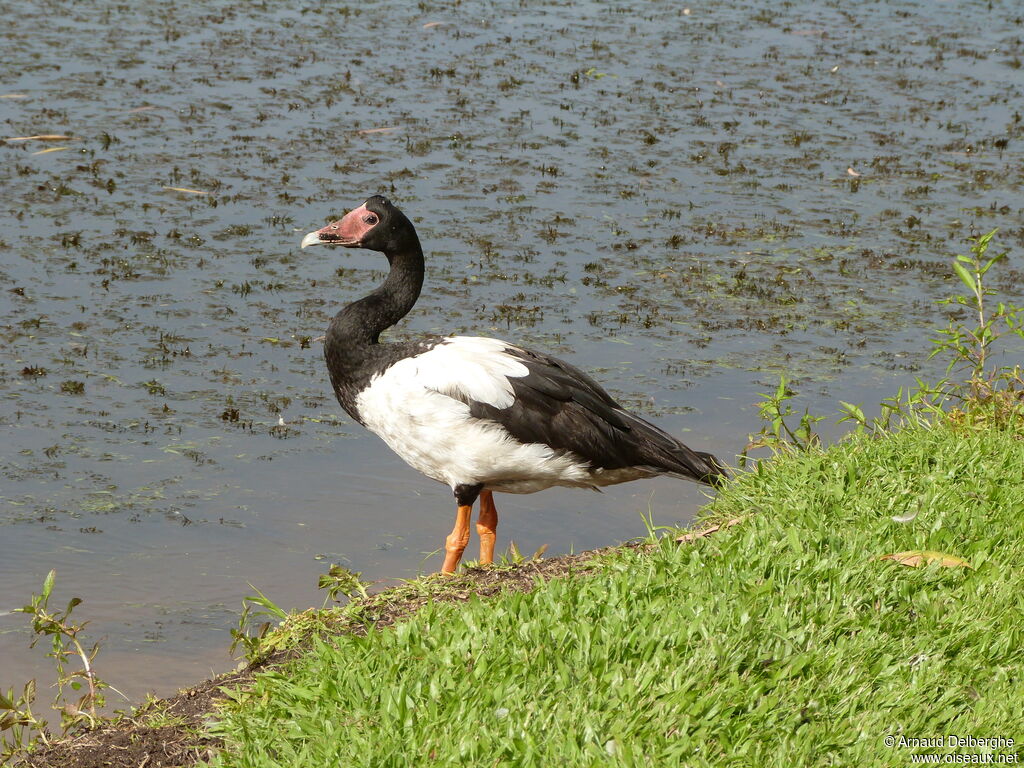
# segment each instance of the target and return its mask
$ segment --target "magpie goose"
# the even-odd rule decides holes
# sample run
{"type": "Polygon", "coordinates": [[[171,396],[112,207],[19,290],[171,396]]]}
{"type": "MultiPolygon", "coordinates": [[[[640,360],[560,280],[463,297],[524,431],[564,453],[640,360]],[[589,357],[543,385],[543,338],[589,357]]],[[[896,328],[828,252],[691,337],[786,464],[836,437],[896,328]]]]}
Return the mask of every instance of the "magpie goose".
{"type": "Polygon", "coordinates": [[[380,343],[379,336],[413,309],[424,280],[424,255],[413,223],[386,198],[378,194],[338,220],[304,236],[300,246],[331,245],[383,252],[391,268],[381,287],[337,312],[327,328],[324,351],[331,382],[339,403],[350,416],[383,439],[408,465],[452,488],[457,504],[456,523],[446,542],[443,572],[454,572],[469,541],[472,507],[479,498],[478,532],[481,564],[492,563],[497,523],[493,492],[531,493],[555,486],[594,488],[663,474],[717,486],[727,476],[722,464],[711,454],[694,451],[662,430],[624,409],[590,376],[560,359],[488,337],[451,336],[396,343],[380,343]]]}

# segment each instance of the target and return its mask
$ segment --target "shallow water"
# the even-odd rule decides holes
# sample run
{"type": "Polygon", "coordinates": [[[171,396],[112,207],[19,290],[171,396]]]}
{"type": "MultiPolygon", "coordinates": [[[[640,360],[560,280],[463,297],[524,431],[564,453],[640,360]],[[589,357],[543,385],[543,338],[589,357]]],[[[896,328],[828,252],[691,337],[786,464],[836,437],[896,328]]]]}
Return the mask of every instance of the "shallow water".
{"type": "MultiPolygon", "coordinates": [[[[317,339],[333,311],[380,282],[384,262],[377,254],[298,249],[301,236],[381,190],[416,220],[429,260],[424,297],[394,337],[446,331],[498,335],[556,353],[593,372],[625,403],[702,449],[732,458],[759,425],[754,402],[785,373],[811,410],[833,410],[838,399],[870,404],[943,365],[927,361],[929,335],[952,311],[935,301],[958,289],[947,264],[969,236],[1000,227],[997,243],[1011,254],[995,285],[1020,300],[1022,228],[1022,19],[1011,3],[796,3],[766,11],[754,2],[701,7],[660,0],[641,4],[368,2],[330,8],[291,2],[123,4],[97,0],[21,6],[0,34],[0,117],[5,138],[61,133],[73,139],[0,142],[0,431],[0,614],[20,605],[55,567],[59,600],[79,594],[92,637],[101,640],[100,673],[135,700],[230,666],[228,634],[250,582],[287,608],[321,603],[315,579],[334,560],[379,581],[436,569],[453,510],[448,490],[416,475],[344,414],[332,398],[317,339]]],[[[690,520],[705,496],[695,485],[653,480],[593,494],[569,490],[503,499],[499,543],[561,554],[643,535],[642,512],[662,524],[690,520]]],[[[28,650],[24,616],[0,615],[0,685],[49,678],[41,649],[28,650]]]]}

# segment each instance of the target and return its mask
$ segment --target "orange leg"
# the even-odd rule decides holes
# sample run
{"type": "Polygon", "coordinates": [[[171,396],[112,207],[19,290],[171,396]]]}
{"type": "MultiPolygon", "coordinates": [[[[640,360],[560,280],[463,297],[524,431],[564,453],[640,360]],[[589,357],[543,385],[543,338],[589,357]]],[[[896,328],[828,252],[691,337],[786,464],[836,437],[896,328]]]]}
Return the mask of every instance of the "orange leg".
{"type": "Polygon", "coordinates": [[[484,489],[480,494],[480,510],[476,528],[480,541],[480,564],[489,564],[493,562],[493,557],[498,519],[492,492],[484,489]]]}
{"type": "Polygon", "coordinates": [[[472,511],[472,505],[458,505],[456,521],[453,531],[446,539],[446,556],[442,569],[442,573],[453,573],[457,567],[470,538],[470,531],[469,524],[472,511]]]}

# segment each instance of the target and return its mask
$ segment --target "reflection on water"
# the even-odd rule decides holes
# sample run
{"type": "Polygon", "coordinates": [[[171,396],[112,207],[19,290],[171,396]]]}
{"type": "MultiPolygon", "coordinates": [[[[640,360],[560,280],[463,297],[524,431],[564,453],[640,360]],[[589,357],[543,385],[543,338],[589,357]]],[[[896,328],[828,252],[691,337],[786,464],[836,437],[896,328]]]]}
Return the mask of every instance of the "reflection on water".
{"type": "MultiPolygon", "coordinates": [[[[935,300],[951,291],[947,262],[971,234],[997,227],[1012,260],[999,288],[1020,294],[1021,42],[1005,4],[902,4],[898,7],[803,3],[766,11],[753,2],[689,10],[667,0],[634,5],[364,2],[341,11],[296,3],[132,5],[98,1],[26,6],[7,20],[0,64],[0,119],[5,137],[67,136],[0,143],[0,402],[0,574],[4,611],[20,604],[56,566],[59,598],[80,594],[93,637],[103,640],[100,672],[135,699],[229,666],[227,633],[250,582],[286,607],[319,604],[315,578],[336,560],[378,581],[435,569],[453,511],[448,492],[405,467],[334,404],[316,339],[335,310],[382,279],[383,260],[370,253],[298,252],[299,237],[378,190],[391,195],[417,223],[430,260],[424,298],[396,335],[451,331],[500,335],[568,357],[597,375],[623,401],[700,448],[732,457],[757,427],[756,396],[786,372],[811,408],[830,409],[837,399],[868,403],[941,366],[927,363],[927,330],[946,321],[935,300]]],[[[659,524],[689,520],[704,498],[697,486],[656,480],[594,493],[561,491],[504,499],[500,541],[558,554],[642,535],[648,507],[659,524]]],[[[0,685],[45,676],[40,652],[27,652],[23,616],[0,615],[0,685]]]]}

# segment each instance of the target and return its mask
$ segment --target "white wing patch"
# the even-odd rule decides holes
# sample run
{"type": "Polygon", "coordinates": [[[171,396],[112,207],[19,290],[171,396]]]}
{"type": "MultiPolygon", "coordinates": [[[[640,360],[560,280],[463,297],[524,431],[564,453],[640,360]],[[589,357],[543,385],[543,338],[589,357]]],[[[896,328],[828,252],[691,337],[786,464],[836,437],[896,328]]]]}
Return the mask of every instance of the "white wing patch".
{"type": "Polygon", "coordinates": [[[500,340],[483,337],[470,337],[457,336],[448,338],[427,352],[401,361],[388,370],[399,372],[417,380],[421,386],[458,399],[462,396],[501,409],[509,408],[514,403],[514,393],[508,377],[525,377],[529,371],[524,364],[506,352],[510,345],[500,340]]]}

